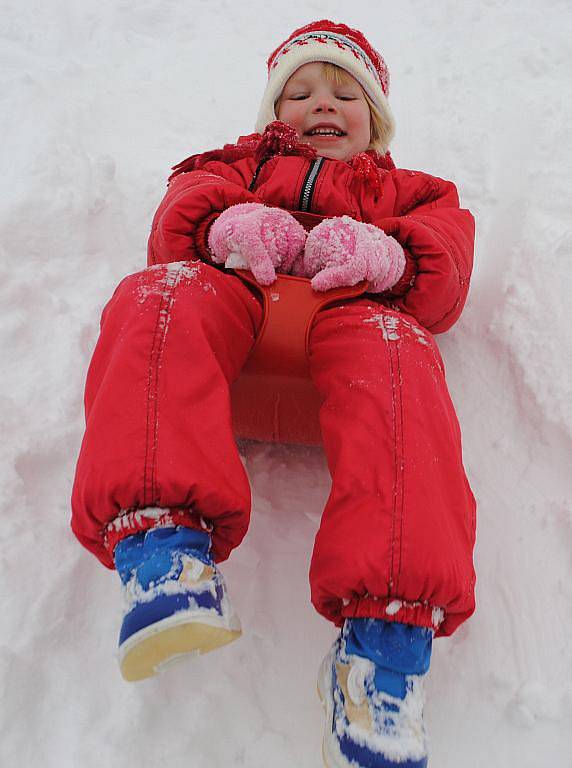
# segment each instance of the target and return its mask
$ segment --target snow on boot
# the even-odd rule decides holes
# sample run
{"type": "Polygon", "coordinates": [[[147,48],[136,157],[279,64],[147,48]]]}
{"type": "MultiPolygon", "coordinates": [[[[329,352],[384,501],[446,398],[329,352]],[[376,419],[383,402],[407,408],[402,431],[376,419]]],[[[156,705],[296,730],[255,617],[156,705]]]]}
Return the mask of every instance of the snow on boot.
{"type": "MultiPolygon", "coordinates": [[[[390,632],[380,639],[386,645],[369,656],[391,656],[395,648],[399,657],[401,637],[390,634],[395,630],[413,630],[415,636],[407,638],[419,654],[419,666],[426,672],[428,667],[432,636],[432,631],[404,625],[392,626],[378,620],[346,620],[341,633],[322,663],[318,680],[318,691],[326,712],[326,720],[323,743],[323,758],[327,768],[427,768],[427,739],[423,721],[423,674],[407,674],[380,666],[365,656],[354,653],[366,635],[362,632],[357,641],[352,631],[352,623],[367,622],[377,630],[390,626],[390,632]]],[[[403,657],[411,657],[410,650],[402,643],[403,657]]]]}
{"type": "Polygon", "coordinates": [[[119,641],[119,658],[122,676],[130,682],[157,674],[169,664],[190,654],[206,653],[237,639],[241,633],[240,623],[231,606],[223,578],[210,555],[211,540],[208,533],[180,526],[156,528],[127,537],[117,544],[114,554],[115,564],[121,578],[124,603],[124,612],[119,641]]]}

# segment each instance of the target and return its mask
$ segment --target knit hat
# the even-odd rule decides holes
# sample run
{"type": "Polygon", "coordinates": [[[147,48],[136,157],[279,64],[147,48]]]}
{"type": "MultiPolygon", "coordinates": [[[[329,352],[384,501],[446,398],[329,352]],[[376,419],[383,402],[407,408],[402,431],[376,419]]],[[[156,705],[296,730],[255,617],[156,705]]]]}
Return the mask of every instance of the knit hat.
{"type": "Polygon", "coordinates": [[[337,24],[328,20],[315,21],[298,29],[269,56],[268,63],[268,80],[257,119],[255,130],[261,134],[267,125],[277,119],[274,106],[290,76],[302,65],[312,62],[327,62],[337,65],[348,72],[357,80],[386,121],[388,126],[385,144],[387,145],[394,134],[395,124],[387,99],[389,91],[389,73],[383,58],[370,44],[361,32],[342,24],[337,24]]]}

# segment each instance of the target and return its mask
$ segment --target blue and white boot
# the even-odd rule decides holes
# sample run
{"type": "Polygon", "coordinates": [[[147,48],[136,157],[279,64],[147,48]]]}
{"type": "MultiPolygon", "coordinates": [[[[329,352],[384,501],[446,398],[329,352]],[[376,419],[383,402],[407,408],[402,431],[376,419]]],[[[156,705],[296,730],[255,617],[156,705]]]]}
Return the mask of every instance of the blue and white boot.
{"type": "Polygon", "coordinates": [[[172,662],[183,658],[190,654],[202,654],[231,642],[241,635],[240,623],[231,606],[224,581],[210,554],[211,541],[208,533],[180,526],[156,528],[127,537],[117,544],[114,554],[115,564],[121,578],[124,604],[124,612],[119,641],[119,656],[121,673],[127,681],[136,681],[156,674],[172,662]]]}
{"type": "Polygon", "coordinates": [[[424,693],[423,678],[429,667],[433,631],[428,629],[373,619],[347,619],[341,633],[321,665],[318,681],[318,691],[326,712],[326,721],[323,744],[323,757],[326,768],[426,768],[428,759],[427,738],[423,720],[424,693]]]}

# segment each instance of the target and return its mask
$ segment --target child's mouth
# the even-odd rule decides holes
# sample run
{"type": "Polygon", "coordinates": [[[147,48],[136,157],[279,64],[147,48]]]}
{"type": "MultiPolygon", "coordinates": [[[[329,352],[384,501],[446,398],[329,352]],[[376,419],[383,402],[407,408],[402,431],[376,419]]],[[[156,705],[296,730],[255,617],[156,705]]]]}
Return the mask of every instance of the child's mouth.
{"type": "Polygon", "coordinates": [[[317,140],[332,142],[330,141],[336,141],[345,137],[344,133],[341,135],[335,134],[311,134],[307,137],[317,140]]]}
{"type": "Polygon", "coordinates": [[[342,138],[348,134],[336,126],[324,125],[322,126],[315,126],[304,133],[305,136],[316,139],[316,138],[329,140],[342,138]]]}

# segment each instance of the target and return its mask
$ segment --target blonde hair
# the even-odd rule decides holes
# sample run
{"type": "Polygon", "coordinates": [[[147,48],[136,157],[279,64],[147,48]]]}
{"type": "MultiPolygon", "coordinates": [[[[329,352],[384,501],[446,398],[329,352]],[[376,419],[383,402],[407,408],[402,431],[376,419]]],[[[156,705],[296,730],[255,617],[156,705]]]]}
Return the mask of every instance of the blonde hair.
{"type": "MultiPolygon", "coordinates": [[[[393,136],[393,129],[391,125],[383,115],[376,107],[367,93],[360,84],[361,88],[370,111],[370,142],[367,149],[372,149],[383,155],[387,152],[388,146],[393,136]]],[[[321,62],[323,75],[327,82],[340,86],[352,81],[356,81],[352,75],[340,66],[327,62],[321,62]]],[[[275,103],[275,113],[280,101],[282,93],[275,103]]]]}

